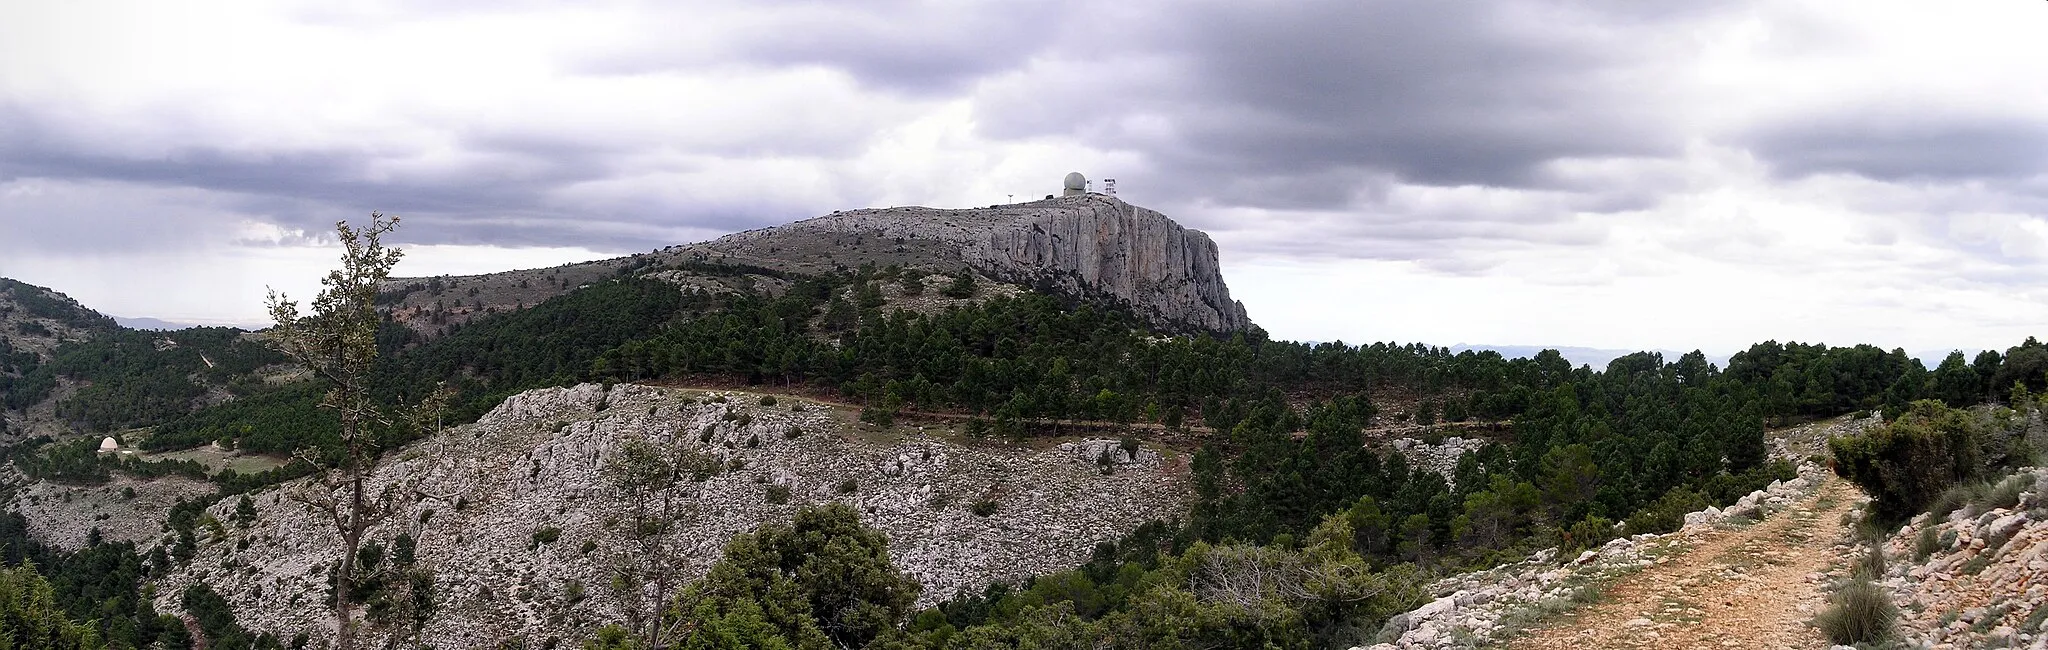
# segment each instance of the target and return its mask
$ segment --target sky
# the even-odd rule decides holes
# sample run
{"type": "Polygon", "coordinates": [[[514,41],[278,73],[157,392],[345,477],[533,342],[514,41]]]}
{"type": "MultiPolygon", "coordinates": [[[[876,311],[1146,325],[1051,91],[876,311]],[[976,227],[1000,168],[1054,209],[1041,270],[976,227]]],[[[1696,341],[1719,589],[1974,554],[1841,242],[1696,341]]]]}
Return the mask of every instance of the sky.
{"type": "Polygon", "coordinates": [[[1937,350],[2008,347],[2048,325],[2048,40],[2048,1],[1526,2],[779,2],[153,2],[0,0],[0,275],[55,288],[105,313],[189,322],[262,324],[265,287],[308,296],[337,256],[331,224],[378,210],[403,217],[401,275],[465,274],[600,259],[865,206],[973,207],[1054,193],[1066,171],[1117,179],[1120,198],[1158,210],[1217,239],[1229,288],[1275,338],[1731,351],[1768,339],[1937,350]]]}

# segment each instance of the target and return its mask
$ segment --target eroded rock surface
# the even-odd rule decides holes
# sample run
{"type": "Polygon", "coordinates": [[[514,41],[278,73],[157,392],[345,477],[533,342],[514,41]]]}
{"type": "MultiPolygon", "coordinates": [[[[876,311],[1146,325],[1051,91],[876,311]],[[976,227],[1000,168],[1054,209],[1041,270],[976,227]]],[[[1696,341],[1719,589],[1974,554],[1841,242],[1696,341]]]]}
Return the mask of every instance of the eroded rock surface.
{"type": "Polygon", "coordinates": [[[1093,194],[982,208],[954,209],[903,207],[845,211],[782,226],[733,234],[704,245],[700,248],[753,260],[792,259],[830,259],[834,250],[847,267],[869,260],[860,253],[864,245],[907,256],[905,260],[953,258],[1000,281],[1122,301],[1161,327],[1226,332],[1246,329],[1251,325],[1242,304],[1232,299],[1220,273],[1217,245],[1204,233],[1184,228],[1161,213],[1106,196],[1093,194]],[[826,243],[830,250],[791,254],[826,243]],[[860,241],[839,241],[835,236],[861,236],[860,241]]]}
{"type": "MultiPolygon", "coordinates": [[[[802,505],[838,500],[857,508],[866,523],[887,533],[894,563],[925,585],[920,604],[929,605],[965,589],[1076,566],[1088,559],[1095,543],[1119,537],[1147,520],[1182,515],[1187,492],[1181,465],[1143,447],[1134,452],[1111,440],[1083,440],[1046,450],[964,447],[906,428],[886,432],[857,427],[828,408],[787,398],[765,407],[756,395],[586,384],[514,395],[474,425],[458,427],[397,454],[376,473],[372,489],[393,488],[397,512],[369,535],[387,546],[402,532],[415,537],[420,565],[434,569],[441,606],[419,639],[432,647],[488,647],[505,638],[578,638],[596,624],[618,619],[618,599],[609,589],[608,562],[629,550],[620,519],[629,506],[602,470],[629,438],[691,449],[717,458],[726,469],[705,481],[677,488],[693,513],[677,534],[678,560],[687,577],[699,575],[719,556],[726,541],[771,519],[786,518],[802,505]],[[787,504],[769,503],[772,486],[789,488],[787,504]],[[986,517],[972,511],[982,501],[996,506],[986,517]]],[[[156,586],[166,612],[186,584],[202,578],[227,597],[246,626],[286,636],[304,630],[327,634],[326,571],[340,543],[331,523],[289,495],[311,487],[304,481],[254,495],[259,517],[247,528],[228,523],[225,536],[202,541],[197,559],[156,586]]],[[[212,508],[215,518],[232,523],[235,504],[230,499],[212,508]]]]}

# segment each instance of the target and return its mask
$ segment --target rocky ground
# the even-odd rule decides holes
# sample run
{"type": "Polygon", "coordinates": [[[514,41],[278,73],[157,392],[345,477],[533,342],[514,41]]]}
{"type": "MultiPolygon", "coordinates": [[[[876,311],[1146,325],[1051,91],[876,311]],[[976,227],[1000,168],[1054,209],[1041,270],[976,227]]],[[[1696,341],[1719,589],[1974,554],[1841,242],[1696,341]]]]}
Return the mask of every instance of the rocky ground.
{"type": "Polygon", "coordinates": [[[1412,438],[1401,438],[1391,441],[1390,446],[1405,457],[1411,468],[1434,472],[1444,477],[1447,483],[1455,484],[1455,473],[1459,459],[1466,453],[1479,451],[1491,442],[1487,440],[1454,436],[1445,438],[1433,445],[1425,440],[1412,438]]]}
{"type": "Polygon", "coordinates": [[[111,542],[131,541],[147,547],[166,533],[166,512],[180,499],[195,499],[215,492],[212,483],[177,477],[140,480],[117,473],[111,482],[96,486],[72,486],[46,481],[30,481],[9,466],[3,470],[18,487],[7,507],[20,512],[28,522],[32,533],[45,543],[67,550],[79,549],[86,545],[93,529],[99,529],[103,540],[111,542]]]}
{"type": "MultiPolygon", "coordinates": [[[[787,517],[802,505],[837,500],[857,507],[867,523],[889,534],[894,562],[925,585],[920,604],[931,604],[964,589],[1075,566],[1087,559],[1095,543],[1119,537],[1147,520],[1182,514],[1187,493],[1184,462],[1143,447],[1131,453],[1117,441],[1079,439],[1041,449],[962,445],[908,426],[886,431],[852,423],[848,413],[786,397],[769,407],[753,394],[591,384],[517,394],[474,425],[455,428],[401,452],[375,473],[373,489],[393,495],[393,515],[370,533],[388,546],[400,532],[417,538],[419,563],[436,571],[440,607],[419,640],[434,647],[480,647],[508,638],[576,638],[600,621],[616,620],[621,601],[609,589],[608,561],[627,550],[620,517],[629,506],[602,471],[626,439],[642,439],[716,457],[723,472],[677,489],[691,513],[674,539],[685,575],[698,575],[717,558],[725,541],[772,518],[787,517]],[[770,492],[788,488],[787,503],[773,503],[770,492]]],[[[210,513],[223,524],[188,566],[156,585],[160,606],[171,612],[184,585],[203,578],[229,599],[246,626],[285,633],[328,629],[319,604],[327,589],[325,574],[339,543],[330,523],[292,495],[319,496],[308,482],[255,494],[258,517],[246,527],[233,524],[234,500],[221,503],[210,513]]]]}
{"type": "Polygon", "coordinates": [[[2002,496],[1996,488],[1981,499],[1942,515],[1922,515],[1889,537],[1883,546],[1888,568],[1883,582],[1901,609],[1900,631],[1906,648],[2048,648],[2048,609],[2042,606],[2048,602],[2048,469],[2027,468],[2006,479],[2002,496]]]}

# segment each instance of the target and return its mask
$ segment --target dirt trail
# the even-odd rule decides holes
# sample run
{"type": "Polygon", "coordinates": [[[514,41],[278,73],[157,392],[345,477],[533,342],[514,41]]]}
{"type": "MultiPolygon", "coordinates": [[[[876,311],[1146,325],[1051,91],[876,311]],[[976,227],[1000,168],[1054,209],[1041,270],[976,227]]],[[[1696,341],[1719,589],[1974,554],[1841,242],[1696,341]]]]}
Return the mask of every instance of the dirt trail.
{"type": "Polygon", "coordinates": [[[1842,520],[1853,504],[1855,489],[1831,475],[1812,496],[1755,524],[1739,529],[1714,530],[1691,537],[1689,549],[1614,584],[1599,603],[1515,639],[1506,646],[1519,650],[1587,650],[1607,648],[1758,648],[1781,649],[1830,647],[1807,622],[1824,604],[1823,584],[1815,578],[1838,560],[1835,546],[1847,532],[1842,520]]]}

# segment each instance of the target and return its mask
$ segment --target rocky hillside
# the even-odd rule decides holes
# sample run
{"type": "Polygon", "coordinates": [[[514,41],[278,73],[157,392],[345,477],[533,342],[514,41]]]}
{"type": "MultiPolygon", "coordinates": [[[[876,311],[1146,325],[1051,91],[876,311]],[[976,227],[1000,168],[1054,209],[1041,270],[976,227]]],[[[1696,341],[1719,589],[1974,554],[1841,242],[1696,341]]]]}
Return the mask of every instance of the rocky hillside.
{"type": "MultiPolygon", "coordinates": [[[[1088,559],[1095,543],[1117,538],[1149,519],[1180,515],[1187,495],[1184,462],[1110,440],[1076,440],[1037,449],[955,444],[949,432],[856,425],[849,413],[785,396],[771,406],[755,394],[586,384],[516,394],[475,424],[457,427],[398,453],[375,474],[373,490],[391,489],[395,513],[369,535],[389,549],[401,533],[417,541],[418,564],[435,572],[439,608],[420,639],[432,647],[486,647],[505,638],[578,638],[598,622],[618,619],[620,598],[608,589],[611,563],[632,553],[620,518],[632,505],[603,471],[628,439],[695,451],[717,460],[717,473],[674,489],[688,511],[673,540],[686,574],[705,571],[727,539],[806,504],[838,499],[859,509],[866,523],[888,533],[894,562],[923,584],[922,605],[967,589],[1078,565],[1088,559]]],[[[195,560],[156,586],[160,606],[171,612],[184,585],[203,579],[229,599],[243,625],[283,633],[327,629],[321,603],[338,539],[331,526],[294,495],[314,494],[312,483],[297,482],[254,495],[255,518],[238,525],[234,499],[221,502],[209,513],[221,524],[201,540],[195,560]]],[[[77,529],[44,522],[42,529],[77,529]]]]}
{"type": "MultiPolygon", "coordinates": [[[[88,339],[96,331],[118,327],[112,319],[85,307],[66,295],[53,290],[0,277],[0,358],[11,352],[34,354],[40,360],[48,360],[51,351],[63,341],[88,339]]],[[[6,372],[5,362],[0,360],[0,372],[6,372]]]]}
{"type": "Polygon", "coordinates": [[[1890,591],[1902,614],[1899,629],[1909,647],[1991,648],[2048,646],[2048,572],[2048,469],[2026,468],[1976,494],[1966,503],[1949,502],[1935,507],[1942,513],[1921,515],[1889,537],[1883,547],[1887,570],[1881,582],[1890,591]]]}
{"type": "Polygon", "coordinates": [[[952,209],[905,207],[846,211],[778,227],[733,234],[696,248],[767,265],[782,259],[813,260],[810,264],[929,263],[964,265],[998,280],[1126,303],[1161,328],[1233,332],[1251,324],[1241,304],[1232,299],[1220,273],[1218,247],[1206,234],[1181,227],[1163,214],[1104,195],[1093,194],[982,208],[952,209]]]}
{"type": "Polygon", "coordinates": [[[854,270],[866,264],[907,267],[942,273],[970,272],[996,282],[1126,305],[1156,326],[1171,331],[1235,332],[1252,326],[1242,304],[1232,299],[1220,272],[1218,247],[1205,233],[1184,228],[1161,213],[1106,196],[1093,194],[982,208],[952,209],[905,207],[844,211],[791,224],[734,234],[710,242],[672,247],[622,258],[552,268],[458,277],[393,279],[380,300],[402,322],[427,336],[481,316],[530,306],[609,277],[639,273],[691,288],[723,293],[751,287],[773,295],[788,284],[783,274],[812,274],[854,270]]]}

